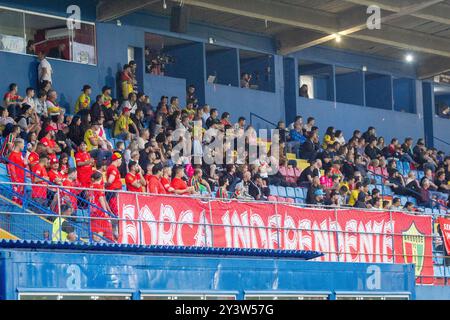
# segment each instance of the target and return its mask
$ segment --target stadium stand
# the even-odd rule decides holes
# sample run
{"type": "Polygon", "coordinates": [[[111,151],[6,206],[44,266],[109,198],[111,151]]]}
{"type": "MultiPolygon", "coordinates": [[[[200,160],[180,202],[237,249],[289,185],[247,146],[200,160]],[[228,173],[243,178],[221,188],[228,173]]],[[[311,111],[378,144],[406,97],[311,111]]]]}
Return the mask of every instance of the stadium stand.
{"type": "MultiPolygon", "coordinates": [[[[392,130],[376,120],[361,132],[360,123],[339,117],[314,119],[315,111],[310,108],[283,111],[289,121],[279,120],[278,115],[264,106],[261,115],[238,108],[221,108],[221,93],[213,94],[217,84],[235,89],[233,104],[248,104],[248,95],[275,95],[282,91],[273,79],[274,55],[269,55],[269,65],[263,67],[265,76],[259,74],[253,85],[248,69],[259,68],[262,60],[251,61],[255,56],[243,49],[237,50],[237,65],[229,68],[243,71],[241,79],[203,78],[224,59],[229,59],[227,51],[214,49],[214,39],[206,44],[141,32],[142,39],[164,39],[173,46],[168,52],[152,54],[153,47],[134,48],[133,56],[116,58],[114,67],[120,63],[120,71],[114,76],[110,65],[102,61],[102,54],[107,55],[104,41],[99,41],[98,54],[90,55],[85,43],[72,44],[80,56],[87,55],[74,70],[73,74],[83,74],[85,65],[107,65],[108,73],[97,77],[86,71],[82,83],[69,78],[71,70],[61,65],[61,60],[75,60],[54,30],[37,30],[36,39],[28,44],[26,58],[32,61],[31,81],[22,81],[28,74],[12,73],[2,82],[3,96],[0,111],[0,239],[34,241],[41,249],[47,242],[57,242],[64,250],[69,243],[78,246],[125,245],[122,226],[124,216],[123,198],[133,199],[138,209],[141,195],[157,201],[164,199],[201,207],[201,203],[208,203],[211,216],[211,201],[221,202],[227,212],[235,203],[244,203],[256,210],[265,205],[276,211],[292,208],[333,215],[337,223],[337,212],[357,212],[363,215],[388,214],[391,224],[396,213],[418,218],[413,224],[426,215],[433,226],[426,236],[433,241],[431,275],[416,277],[417,282],[450,284],[450,268],[447,263],[449,253],[442,240],[441,220],[450,214],[450,154],[438,149],[426,130],[418,130],[414,138],[403,132],[392,130]],[[156,86],[165,90],[157,103],[151,103],[150,93],[159,92],[150,85],[158,82],[158,78],[166,79],[156,86]],[[179,71],[176,61],[186,55],[193,57],[199,49],[203,58],[180,62],[179,71]],[[76,99],[66,100],[74,92],[80,92],[76,99]],[[259,129],[270,129],[270,134],[265,136],[259,129]],[[60,77],[65,71],[67,79],[60,77]]],[[[333,97],[316,96],[296,79],[294,92],[289,92],[287,80],[284,95],[296,101],[334,100],[335,106],[339,103],[335,84],[333,97]]],[[[317,63],[309,64],[296,58],[295,63],[312,73],[293,74],[304,80],[318,73],[322,80],[328,67],[317,63]]],[[[371,90],[373,81],[383,81],[382,77],[367,77],[363,103],[374,109],[379,102],[371,90]]],[[[99,31],[121,34],[121,21],[115,23],[98,22],[99,31]]],[[[18,59],[15,52],[6,52],[6,39],[0,48],[0,59],[18,59]]],[[[96,42],[86,34],[95,23],[85,23],[82,28],[88,41],[96,42]]],[[[341,76],[353,73],[340,70],[331,72],[338,82],[341,76]]],[[[314,258],[335,255],[339,262],[339,254],[329,252],[317,253],[314,258]]],[[[329,85],[316,79],[316,90],[329,85]]],[[[439,121],[445,118],[448,109],[441,108],[439,121]]],[[[284,60],[280,67],[286,67],[293,61],[284,60]]],[[[401,113],[394,104],[389,111],[401,113]]],[[[136,230],[144,230],[140,220],[136,230]]],[[[206,230],[203,246],[208,245],[206,230]]],[[[282,110],[284,106],[277,105],[274,110],[282,110]]],[[[419,232],[411,227],[408,232],[419,232]]],[[[339,99],[347,100],[344,93],[339,99]]],[[[0,20],[0,36],[3,26],[0,20]]]]}

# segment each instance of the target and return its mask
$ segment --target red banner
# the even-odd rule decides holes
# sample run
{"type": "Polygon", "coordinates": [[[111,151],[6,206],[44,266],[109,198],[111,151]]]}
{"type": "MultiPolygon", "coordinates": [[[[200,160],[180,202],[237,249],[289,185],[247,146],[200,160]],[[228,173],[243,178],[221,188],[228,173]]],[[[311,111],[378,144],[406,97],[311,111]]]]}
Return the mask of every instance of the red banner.
{"type": "Polygon", "coordinates": [[[347,210],[331,210],[302,208],[279,204],[228,202],[213,200],[208,203],[197,199],[156,196],[138,196],[122,193],[119,197],[119,218],[122,219],[119,225],[119,242],[126,244],[161,245],[206,246],[235,248],[275,249],[294,250],[310,250],[323,252],[324,256],[318,259],[325,261],[380,263],[414,263],[416,267],[416,275],[424,277],[423,283],[432,283],[433,278],[431,217],[410,215],[399,213],[347,210]]]}
{"type": "Polygon", "coordinates": [[[450,253],[450,219],[441,217],[440,216],[437,220],[438,225],[439,224],[443,239],[447,254],[448,253],[450,253]]]}

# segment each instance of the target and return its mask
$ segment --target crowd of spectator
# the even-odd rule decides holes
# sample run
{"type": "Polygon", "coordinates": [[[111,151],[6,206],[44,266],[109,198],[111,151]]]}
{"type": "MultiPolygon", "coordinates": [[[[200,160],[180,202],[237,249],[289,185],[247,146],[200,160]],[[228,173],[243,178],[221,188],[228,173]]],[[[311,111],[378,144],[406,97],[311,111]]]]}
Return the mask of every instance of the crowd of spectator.
{"type": "MultiPolygon", "coordinates": [[[[22,167],[32,172],[32,199],[49,208],[54,205],[55,191],[47,181],[66,188],[81,187],[90,191],[73,190],[63,203],[76,210],[77,202],[73,197],[78,196],[90,201],[100,209],[91,211],[92,216],[107,217],[105,211],[117,215],[117,191],[124,190],[157,194],[194,195],[210,196],[213,192],[217,198],[232,198],[244,200],[272,200],[269,185],[308,188],[306,203],[319,206],[348,206],[379,209],[400,209],[399,195],[415,197],[419,206],[433,207],[431,192],[450,193],[450,157],[435,149],[426,147],[423,138],[414,143],[412,138],[406,138],[402,143],[393,137],[388,145],[372,126],[364,132],[356,130],[349,139],[333,127],[328,127],[323,138],[319,139],[319,129],[311,116],[304,122],[300,115],[288,127],[282,120],[277,124],[278,134],[272,138],[272,146],[268,151],[265,142],[258,139],[255,129],[241,116],[236,123],[231,123],[231,115],[206,105],[199,107],[194,85],[188,86],[185,97],[161,97],[156,105],[152,105],[149,96],[137,91],[136,63],[132,61],[124,66],[120,78],[119,97],[112,97],[113,88],[105,86],[94,97],[91,85],[82,86],[80,95],[73,107],[75,112],[71,116],[58,102],[58,93],[54,88],[51,77],[53,71],[45,56],[39,54],[39,89],[26,88],[24,97],[20,96],[21,88],[12,83],[3,100],[0,117],[0,131],[4,139],[0,155],[8,161],[8,171],[13,182],[24,183],[26,175],[22,167]],[[225,133],[236,139],[244,137],[245,145],[241,147],[225,143],[220,149],[212,152],[227,154],[232,148],[232,163],[224,164],[202,161],[205,155],[204,147],[224,137],[225,133]],[[395,194],[392,202],[382,199],[380,189],[369,190],[374,175],[382,176],[382,184],[391,187],[395,194]],[[397,167],[397,160],[409,164],[410,168],[424,171],[424,177],[419,180],[412,169],[406,177],[397,167]],[[294,153],[298,159],[306,159],[311,165],[303,170],[297,167],[297,162],[287,159],[286,153],[294,153]],[[191,151],[174,159],[173,152],[180,143],[191,151]],[[181,129],[191,133],[189,138],[174,138],[175,131],[181,129]],[[252,155],[251,146],[255,146],[258,153],[257,161],[250,161],[252,155]],[[271,150],[276,144],[280,151],[276,154],[271,150]]],[[[100,220],[92,229],[110,240],[114,235],[105,232],[104,220],[100,220]]],[[[20,203],[24,190],[22,185],[14,185],[15,201],[20,203]]],[[[409,201],[403,208],[409,211],[416,210],[409,201]]],[[[249,79],[243,76],[243,83],[249,79]]]]}

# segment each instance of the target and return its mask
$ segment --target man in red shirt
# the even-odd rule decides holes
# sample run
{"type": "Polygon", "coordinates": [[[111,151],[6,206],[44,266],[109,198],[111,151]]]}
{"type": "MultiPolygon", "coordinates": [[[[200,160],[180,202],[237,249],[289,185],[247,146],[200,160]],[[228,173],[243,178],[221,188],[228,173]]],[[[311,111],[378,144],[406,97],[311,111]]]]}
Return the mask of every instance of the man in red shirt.
{"type": "Polygon", "coordinates": [[[161,164],[155,164],[152,169],[152,174],[154,175],[148,175],[146,176],[147,188],[147,193],[154,194],[166,194],[166,192],[164,187],[161,182],[162,172],[163,174],[163,168],[161,164]]]}
{"type": "Polygon", "coordinates": [[[90,211],[91,221],[91,232],[101,236],[113,242],[114,242],[113,235],[113,230],[111,222],[108,218],[110,218],[107,212],[111,212],[105,196],[103,185],[103,177],[101,173],[97,171],[92,174],[91,179],[92,183],[90,192],[90,200],[96,207],[92,206],[90,211]],[[104,218],[102,219],[95,219],[95,217],[104,218]]]}
{"type": "Polygon", "coordinates": [[[55,140],[55,136],[57,129],[56,127],[52,125],[48,125],[45,130],[46,134],[40,141],[46,148],[47,155],[50,160],[55,159],[57,159],[56,154],[61,152],[61,149],[57,144],[55,140]]]}
{"type": "Polygon", "coordinates": [[[146,182],[145,180],[140,173],[140,170],[137,162],[133,161],[130,161],[128,165],[129,171],[125,178],[126,186],[127,186],[127,190],[131,192],[143,192],[144,187],[146,186],[146,182]]]}
{"type": "Polygon", "coordinates": [[[47,155],[41,155],[40,159],[38,164],[33,167],[33,171],[34,175],[32,177],[33,186],[32,187],[32,196],[33,200],[41,204],[42,205],[47,206],[48,202],[47,201],[47,187],[49,178],[47,171],[48,163],[48,159],[47,155]],[[36,185],[41,185],[42,187],[36,185]]]}
{"type": "Polygon", "coordinates": [[[188,187],[187,183],[182,179],[184,175],[184,168],[182,167],[175,167],[174,172],[175,173],[174,177],[171,182],[171,187],[175,190],[172,192],[178,195],[193,194],[195,193],[195,188],[191,186],[192,187],[188,187]]]}
{"type": "MultiPolygon", "coordinates": [[[[52,158],[50,161],[50,169],[48,172],[49,179],[51,183],[61,186],[64,180],[63,175],[59,170],[59,162],[56,158],[52,158]]],[[[47,191],[49,200],[51,201],[54,197],[58,190],[56,187],[53,187],[49,186],[47,191]]],[[[58,212],[60,211],[56,211],[54,212],[58,212]]]]}
{"type": "MultiPolygon", "coordinates": [[[[24,147],[24,143],[23,139],[17,138],[14,142],[14,147],[8,158],[10,163],[8,163],[7,168],[11,179],[13,192],[21,196],[25,195],[24,194],[24,185],[18,185],[17,183],[23,184],[25,181],[25,171],[20,168],[25,168],[26,165],[22,154],[24,147]]],[[[13,195],[12,200],[21,206],[22,202],[18,197],[14,196],[13,195]]]]}
{"type": "Polygon", "coordinates": [[[93,166],[95,163],[94,159],[92,159],[90,155],[87,151],[87,147],[86,142],[82,141],[79,147],[79,151],[75,155],[76,165],[77,167],[78,177],[81,187],[85,188],[89,188],[91,185],[91,177],[93,173],[93,166]]]}
{"type": "Polygon", "coordinates": [[[61,204],[68,203],[72,206],[73,210],[76,211],[78,207],[77,206],[77,200],[76,196],[80,195],[81,190],[77,189],[71,189],[80,187],[80,185],[77,179],[77,170],[74,168],[70,168],[68,172],[68,175],[66,179],[64,179],[62,185],[66,188],[68,192],[67,193],[63,192],[61,204]]]}
{"type": "Polygon", "coordinates": [[[122,165],[122,155],[118,152],[114,152],[112,156],[112,161],[106,172],[106,185],[105,183],[106,190],[115,191],[113,192],[106,192],[106,198],[109,204],[112,213],[117,216],[118,212],[117,199],[118,191],[122,190],[122,183],[120,173],[118,168],[122,165]]]}

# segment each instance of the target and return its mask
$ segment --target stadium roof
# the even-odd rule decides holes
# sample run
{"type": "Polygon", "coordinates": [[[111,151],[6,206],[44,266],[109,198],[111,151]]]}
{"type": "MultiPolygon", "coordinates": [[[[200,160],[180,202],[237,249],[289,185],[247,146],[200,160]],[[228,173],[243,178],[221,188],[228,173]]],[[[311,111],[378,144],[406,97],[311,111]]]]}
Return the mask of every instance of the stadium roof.
{"type": "MultiPolygon", "coordinates": [[[[278,53],[284,55],[319,45],[334,47],[403,61],[406,53],[413,53],[417,64],[417,73],[419,78],[428,78],[434,75],[450,71],[450,0],[243,0],[181,0],[182,5],[189,6],[191,20],[269,36],[276,40],[278,53]],[[381,29],[369,30],[366,23],[370,15],[366,11],[371,4],[381,8],[381,29]],[[342,42],[335,41],[337,33],[342,35],[342,42]]],[[[165,9],[163,5],[164,0],[102,0],[98,6],[98,21],[108,21],[136,11],[141,11],[161,15],[170,15],[170,6],[180,5],[180,0],[165,0],[167,5],[165,9]]]]}

